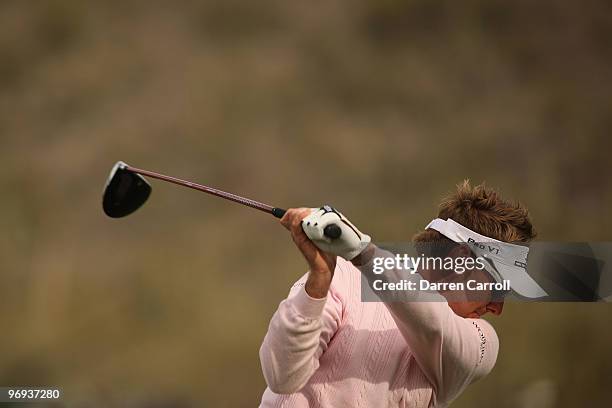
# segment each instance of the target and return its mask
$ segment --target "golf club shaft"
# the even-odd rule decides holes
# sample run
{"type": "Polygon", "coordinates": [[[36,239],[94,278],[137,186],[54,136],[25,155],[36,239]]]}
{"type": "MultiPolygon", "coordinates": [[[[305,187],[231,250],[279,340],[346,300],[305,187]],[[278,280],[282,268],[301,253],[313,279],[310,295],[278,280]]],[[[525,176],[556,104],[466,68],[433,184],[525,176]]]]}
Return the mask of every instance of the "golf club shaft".
{"type": "Polygon", "coordinates": [[[137,168],[127,165],[126,170],[145,176],[165,181],[200,191],[220,197],[240,204],[248,206],[273,215],[278,218],[282,218],[285,213],[285,210],[280,208],[274,207],[254,200],[239,196],[235,194],[216,189],[211,187],[165,175],[142,169],[137,168]]]}
{"type": "MultiPolygon", "coordinates": [[[[226,199],[273,215],[278,218],[282,218],[286,210],[266,204],[231,193],[196,183],[138,168],[126,165],[125,169],[134,173],[168,182],[200,191],[226,199]]],[[[341,228],[335,224],[330,224],[325,227],[323,232],[325,236],[331,239],[338,239],[341,235],[341,228]]]]}

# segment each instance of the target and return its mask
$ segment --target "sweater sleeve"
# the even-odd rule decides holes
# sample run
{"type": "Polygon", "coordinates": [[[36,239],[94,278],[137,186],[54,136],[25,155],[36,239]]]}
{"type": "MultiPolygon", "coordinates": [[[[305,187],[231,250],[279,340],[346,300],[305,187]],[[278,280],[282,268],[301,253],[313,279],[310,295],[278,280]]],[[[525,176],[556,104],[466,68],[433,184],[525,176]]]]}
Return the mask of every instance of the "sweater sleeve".
{"type": "Polygon", "coordinates": [[[482,319],[465,319],[455,314],[446,303],[430,302],[394,302],[387,305],[400,331],[411,349],[415,359],[434,387],[437,405],[444,405],[451,402],[471,383],[489,373],[495,364],[499,347],[498,339],[494,329],[488,322],[482,319]]]}
{"type": "Polygon", "coordinates": [[[328,344],[340,325],[343,307],[340,293],[337,289],[337,274],[336,272],[327,296],[321,299],[312,298],[305,290],[306,274],[294,284],[287,298],[281,302],[277,310],[272,317],[268,330],[260,349],[260,358],[264,377],[268,386],[272,392],[280,394],[289,394],[299,391],[307,382],[319,366],[319,357],[327,350],[328,344]]]}
{"type": "MultiPolygon", "coordinates": [[[[435,406],[444,406],[452,401],[471,383],[489,373],[495,364],[499,347],[498,338],[494,329],[488,322],[482,319],[469,319],[456,315],[441,295],[429,296],[427,301],[418,301],[419,293],[403,293],[402,301],[385,302],[402,335],[410,348],[415,359],[434,388],[436,401],[435,406]]],[[[369,282],[374,279],[370,263],[359,268],[369,282]]],[[[376,247],[375,255],[384,257],[393,255],[376,247]]],[[[416,273],[411,279],[420,280],[420,276],[416,273]]],[[[394,275],[392,269],[389,274],[394,275]]]]}

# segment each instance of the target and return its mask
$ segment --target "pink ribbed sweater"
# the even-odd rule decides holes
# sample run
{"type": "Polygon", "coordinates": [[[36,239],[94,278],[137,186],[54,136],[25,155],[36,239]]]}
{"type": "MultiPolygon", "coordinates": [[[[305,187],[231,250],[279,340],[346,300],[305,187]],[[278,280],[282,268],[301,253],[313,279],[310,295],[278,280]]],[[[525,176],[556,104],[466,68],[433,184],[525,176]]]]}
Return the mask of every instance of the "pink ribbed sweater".
{"type": "Polygon", "coordinates": [[[287,299],[281,302],[271,321],[260,351],[261,364],[268,387],[262,396],[261,407],[323,407],[327,408],[362,407],[419,407],[446,406],[472,382],[490,372],[495,363],[499,346],[497,336],[492,326],[482,319],[465,319],[455,315],[445,302],[407,302],[401,303],[361,302],[360,271],[350,263],[339,259],[327,298],[316,299],[309,296],[304,289],[306,274],[293,286],[287,299]]]}

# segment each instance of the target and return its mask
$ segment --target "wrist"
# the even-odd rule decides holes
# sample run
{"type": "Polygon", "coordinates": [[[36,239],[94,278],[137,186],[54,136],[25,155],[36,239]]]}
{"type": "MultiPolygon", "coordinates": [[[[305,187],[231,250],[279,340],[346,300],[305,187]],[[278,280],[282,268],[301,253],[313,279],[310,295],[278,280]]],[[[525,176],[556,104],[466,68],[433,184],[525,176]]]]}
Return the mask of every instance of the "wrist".
{"type": "Polygon", "coordinates": [[[359,254],[351,260],[351,262],[354,266],[359,267],[368,264],[371,260],[374,254],[376,246],[370,242],[364,250],[359,254]]]}

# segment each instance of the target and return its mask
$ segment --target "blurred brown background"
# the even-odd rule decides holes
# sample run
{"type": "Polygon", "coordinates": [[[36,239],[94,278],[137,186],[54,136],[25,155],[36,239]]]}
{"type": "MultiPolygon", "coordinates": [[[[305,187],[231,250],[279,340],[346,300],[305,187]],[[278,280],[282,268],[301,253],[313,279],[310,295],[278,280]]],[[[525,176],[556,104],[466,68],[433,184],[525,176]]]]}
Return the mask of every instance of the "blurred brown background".
{"type": "MultiPolygon", "coordinates": [[[[610,153],[612,73],[612,8],[608,1],[473,1],[461,2],[372,0],[311,2],[183,1],[4,1],[0,3],[0,311],[0,385],[59,385],[65,389],[64,407],[256,407],[264,387],[257,352],[274,309],[306,267],[284,230],[269,216],[169,185],[153,182],[154,194],[147,206],[125,220],[107,219],[101,211],[101,190],[109,170],[116,160],[202,182],[280,206],[334,204],[379,241],[407,240],[433,217],[438,199],[464,178],[486,182],[528,205],[542,240],[610,240],[612,196],[610,153]]],[[[492,375],[470,388],[453,406],[542,407],[604,406],[612,399],[611,312],[608,304],[512,304],[495,323],[501,338],[501,353],[492,375]]]]}

